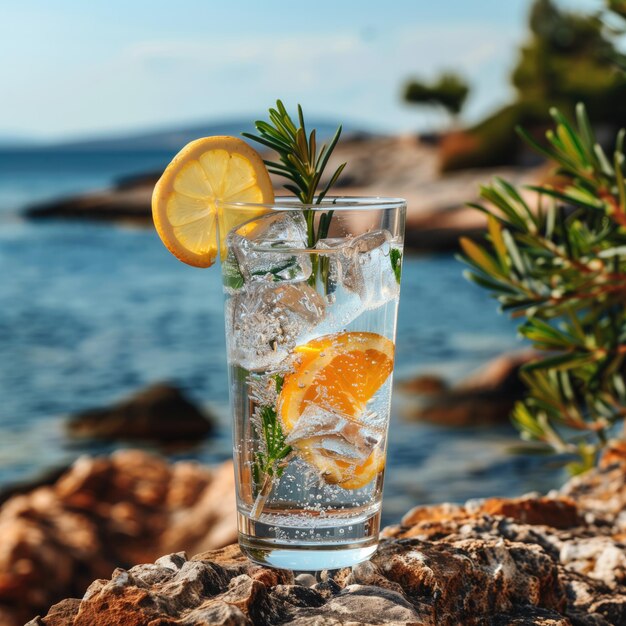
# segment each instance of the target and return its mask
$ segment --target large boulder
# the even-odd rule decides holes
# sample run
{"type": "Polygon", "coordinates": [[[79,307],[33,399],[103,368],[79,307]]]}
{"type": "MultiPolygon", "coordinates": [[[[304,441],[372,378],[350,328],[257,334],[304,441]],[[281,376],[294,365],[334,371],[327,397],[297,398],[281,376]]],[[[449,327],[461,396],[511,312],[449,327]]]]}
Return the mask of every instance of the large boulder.
{"type": "Polygon", "coordinates": [[[451,387],[441,378],[428,374],[400,383],[400,389],[405,393],[408,401],[404,403],[403,416],[408,419],[425,421],[445,426],[468,426],[503,423],[508,422],[514,404],[523,397],[526,390],[519,377],[520,368],[536,356],[533,351],[521,351],[502,355],[489,362],[482,368],[459,383],[451,387]]]}
{"type": "Polygon", "coordinates": [[[194,462],[168,463],[159,457],[138,451],[127,450],[102,458],[82,457],[55,482],[9,498],[0,509],[0,625],[17,626],[67,595],[81,596],[94,578],[109,577],[116,566],[130,567],[136,563],[153,560],[164,552],[186,550],[193,553],[230,544],[236,540],[236,528],[233,467],[230,462],[212,470],[194,462]]]}
{"type": "Polygon", "coordinates": [[[162,557],[153,563],[116,570],[110,579],[95,580],[80,599],[67,599],[52,607],[45,617],[32,619],[29,626],[190,625],[273,625],[292,624],[298,626],[399,624],[433,626],[527,626],[601,626],[626,624],[626,548],[624,538],[626,503],[626,445],[616,445],[606,454],[600,468],[570,482],[561,491],[542,496],[474,501],[461,505],[446,504],[412,509],[397,526],[385,529],[380,548],[370,561],[345,569],[296,576],[287,570],[273,570],[254,565],[244,558],[236,545],[199,554],[190,560],[181,552],[162,557]]]}
{"type": "Polygon", "coordinates": [[[166,383],[157,383],[111,406],[83,411],[70,418],[67,427],[70,434],[77,437],[108,439],[144,439],[170,442],[180,440],[196,440],[209,434],[213,429],[213,422],[203,411],[189,400],[178,388],[166,383]]]}

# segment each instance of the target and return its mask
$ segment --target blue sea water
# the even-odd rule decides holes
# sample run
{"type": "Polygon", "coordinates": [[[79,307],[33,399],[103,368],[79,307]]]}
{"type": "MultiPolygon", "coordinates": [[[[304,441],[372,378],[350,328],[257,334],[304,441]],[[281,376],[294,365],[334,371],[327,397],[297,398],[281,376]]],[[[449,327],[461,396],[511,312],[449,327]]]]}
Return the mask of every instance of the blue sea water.
{"type": "MultiPolygon", "coordinates": [[[[0,151],[0,487],[68,462],[85,452],[100,453],[126,444],[81,443],[66,438],[63,427],[66,416],[79,410],[110,403],[153,381],[173,380],[217,416],[220,426],[217,436],[189,448],[161,450],[171,458],[191,458],[214,464],[231,455],[222,305],[219,272],[197,270],[179,263],[165,251],[153,230],[83,222],[22,220],[21,208],[33,202],[107,186],[117,177],[161,169],[172,155],[164,152],[77,152],[46,150],[0,151]]],[[[510,455],[508,449],[519,440],[510,427],[452,429],[403,421],[397,409],[392,418],[385,488],[384,523],[395,522],[411,505],[492,495],[510,495],[554,487],[563,477],[545,459],[510,455]]],[[[462,279],[462,266],[449,255],[405,258],[398,330],[396,380],[422,372],[439,372],[455,380],[498,353],[517,346],[513,323],[496,313],[494,304],[481,290],[462,279]]],[[[396,393],[398,407],[404,398],[396,393]]]]}

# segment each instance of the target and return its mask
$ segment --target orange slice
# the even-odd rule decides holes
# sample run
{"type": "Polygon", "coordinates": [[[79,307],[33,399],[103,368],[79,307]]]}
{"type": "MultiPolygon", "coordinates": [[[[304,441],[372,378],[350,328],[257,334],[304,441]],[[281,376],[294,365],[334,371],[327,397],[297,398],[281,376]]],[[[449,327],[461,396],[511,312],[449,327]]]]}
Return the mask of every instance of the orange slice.
{"type": "Polygon", "coordinates": [[[272,203],[274,199],[272,184],[266,168],[260,155],[244,141],[234,137],[215,136],[203,138],[190,142],[174,157],[155,186],[152,198],[152,210],[155,227],[162,241],[172,254],[185,263],[199,267],[208,267],[216,261],[218,250],[225,257],[225,238],[229,231],[240,224],[263,213],[262,209],[242,209],[228,207],[228,203],[272,203]]]}
{"type": "MultiPolygon", "coordinates": [[[[313,405],[352,421],[357,428],[365,425],[360,421],[368,402],[385,382],[393,370],[394,342],[378,334],[365,332],[344,332],[321,337],[295,348],[296,369],[285,377],[278,404],[284,432],[288,435],[294,428],[307,408],[313,405]]],[[[311,439],[298,440],[295,445],[303,457],[320,471],[326,482],[337,484],[346,489],[357,489],[369,483],[385,467],[384,453],[377,446],[362,463],[323,452],[311,439]]]]}

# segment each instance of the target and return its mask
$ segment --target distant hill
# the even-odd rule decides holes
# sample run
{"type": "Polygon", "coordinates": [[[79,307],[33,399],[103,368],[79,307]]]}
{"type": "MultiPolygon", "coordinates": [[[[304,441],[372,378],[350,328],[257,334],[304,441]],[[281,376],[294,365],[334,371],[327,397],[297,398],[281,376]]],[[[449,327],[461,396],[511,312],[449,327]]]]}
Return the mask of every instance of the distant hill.
{"type": "Polygon", "coordinates": [[[27,136],[0,133],[0,148],[4,149],[7,148],[21,148],[34,146],[38,144],[38,142],[32,138],[27,136]]]}
{"type": "MultiPolygon", "coordinates": [[[[225,135],[240,136],[241,132],[254,132],[254,127],[249,121],[235,120],[214,123],[198,124],[186,127],[158,130],[133,134],[104,137],[51,144],[44,144],[4,142],[0,136],[0,148],[11,147],[37,148],[44,150],[62,150],[72,151],[99,152],[110,151],[114,152],[129,151],[162,151],[167,152],[176,151],[191,140],[210,135],[225,135]]],[[[322,139],[329,137],[336,130],[336,125],[325,121],[313,121],[309,124],[309,128],[316,128],[318,137],[322,139]]],[[[355,132],[359,129],[344,126],[344,131],[355,132]]]]}

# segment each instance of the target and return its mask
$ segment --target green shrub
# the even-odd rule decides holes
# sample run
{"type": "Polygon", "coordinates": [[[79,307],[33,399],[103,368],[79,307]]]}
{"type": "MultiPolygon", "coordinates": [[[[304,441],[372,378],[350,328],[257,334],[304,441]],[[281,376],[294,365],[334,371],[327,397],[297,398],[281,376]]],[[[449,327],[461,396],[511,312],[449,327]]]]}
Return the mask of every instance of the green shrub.
{"type": "Polygon", "coordinates": [[[471,267],[465,276],[490,292],[504,310],[521,321],[518,331],[538,352],[537,359],[523,367],[522,378],[528,390],[525,400],[516,404],[512,417],[523,437],[539,447],[581,457],[579,462],[569,464],[572,473],[590,468],[618,425],[626,419],[626,250],[626,158],[624,152],[625,130],[618,133],[612,154],[603,151],[595,137],[582,104],[576,110],[577,125],[572,124],[558,110],[551,110],[556,127],[546,132],[547,148],[525,137],[536,149],[558,165],[559,184],[527,187],[538,194],[532,205],[521,192],[502,178],[481,188],[482,203],[472,205],[488,216],[488,233],[480,243],[462,237],[463,260],[471,267]]]}

